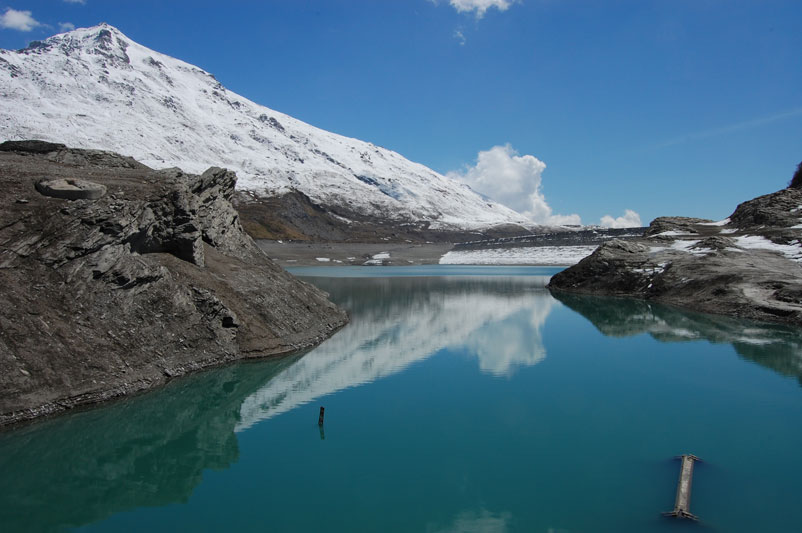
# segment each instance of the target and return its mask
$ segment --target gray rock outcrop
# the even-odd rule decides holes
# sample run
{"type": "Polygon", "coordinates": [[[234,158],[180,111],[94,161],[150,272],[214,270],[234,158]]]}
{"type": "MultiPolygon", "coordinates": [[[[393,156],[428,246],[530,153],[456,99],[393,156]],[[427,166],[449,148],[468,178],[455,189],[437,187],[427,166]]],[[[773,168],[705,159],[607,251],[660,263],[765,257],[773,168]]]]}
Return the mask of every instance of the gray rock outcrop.
{"type": "Polygon", "coordinates": [[[0,144],[0,285],[0,425],[6,424],[155,387],[175,376],[237,359],[285,354],[311,347],[333,333],[348,320],[344,312],[328,301],[324,293],[293,277],[266,257],[242,230],[237,213],[230,203],[236,180],[235,173],[213,167],[200,176],[186,174],[178,169],[155,171],[131,159],[107,152],[69,149],[60,144],[0,144]],[[34,186],[42,180],[84,180],[105,187],[107,193],[98,199],[69,200],[42,195],[34,186]]]}
{"type": "Polygon", "coordinates": [[[591,255],[572,267],[554,276],[548,287],[553,290],[589,294],[632,297],[656,301],[699,311],[745,318],[802,325],[802,189],[788,188],[740,204],[729,218],[720,222],[680,217],[662,217],[654,220],[642,238],[625,242],[616,240],[603,244],[591,255]]]}

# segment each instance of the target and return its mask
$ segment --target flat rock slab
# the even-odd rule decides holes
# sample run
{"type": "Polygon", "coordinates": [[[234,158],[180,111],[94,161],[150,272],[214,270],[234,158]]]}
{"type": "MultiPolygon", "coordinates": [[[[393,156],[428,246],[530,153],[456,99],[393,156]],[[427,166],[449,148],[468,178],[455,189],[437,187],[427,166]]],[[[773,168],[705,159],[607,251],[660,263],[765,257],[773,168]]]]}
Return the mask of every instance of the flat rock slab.
{"type": "Polygon", "coordinates": [[[86,180],[71,178],[61,179],[47,179],[37,182],[35,186],[38,192],[46,196],[64,199],[75,200],[81,199],[94,200],[101,198],[106,194],[106,186],[86,180]]]}

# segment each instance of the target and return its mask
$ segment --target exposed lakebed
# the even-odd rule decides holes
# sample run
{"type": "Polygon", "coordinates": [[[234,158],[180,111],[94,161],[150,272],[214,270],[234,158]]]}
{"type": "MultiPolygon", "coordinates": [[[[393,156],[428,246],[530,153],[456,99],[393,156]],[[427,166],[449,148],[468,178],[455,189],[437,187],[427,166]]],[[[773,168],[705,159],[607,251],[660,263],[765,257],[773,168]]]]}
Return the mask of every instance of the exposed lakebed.
{"type": "Polygon", "coordinates": [[[557,268],[428,266],[424,267],[326,267],[295,270],[350,312],[351,324],[304,356],[229,366],[180,379],[155,392],[0,433],[0,520],[5,531],[91,530],[220,531],[659,531],[690,527],[659,516],[672,508],[679,465],[672,456],[691,452],[705,460],[696,468],[690,509],[708,526],[720,531],[788,531],[802,523],[798,497],[802,492],[802,335],[796,329],[689,313],[640,301],[561,295],[558,301],[543,287],[557,268]],[[320,405],[327,407],[323,432],[316,425],[320,405]]]}

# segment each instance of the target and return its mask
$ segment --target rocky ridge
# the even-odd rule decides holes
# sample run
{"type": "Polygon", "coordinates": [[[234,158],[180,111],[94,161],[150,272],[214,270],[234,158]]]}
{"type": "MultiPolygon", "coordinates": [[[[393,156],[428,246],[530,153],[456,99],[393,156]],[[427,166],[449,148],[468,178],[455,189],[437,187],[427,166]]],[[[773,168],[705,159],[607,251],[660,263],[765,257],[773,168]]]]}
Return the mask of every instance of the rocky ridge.
{"type": "Polygon", "coordinates": [[[635,297],[704,312],[759,320],[802,325],[802,188],[787,188],[740,204],[729,218],[718,222],[702,219],[679,217],[662,217],[654,220],[642,238],[628,241],[614,240],[603,244],[591,255],[572,267],[554,276],[549,285],[549,289],[587,294],[635,297]]]}
{"type": "Polygon", "coordinates": [[[174,377],[209,366],[239,359],[285,354],[308,348],[329,336],[347,321],[346,315],[319,290],[289,275],[265,256],[243,230],[231,202],[237,175],[225,169],[211,168],[199,176],[172,169],[156,171],[132,159],[105,151],[71,149],[59,144],[25,141],[0,145],[0,282],[0,426],[155,387],[174,377]],[[80,180],[105,187],[105,194],[96,200],[70,200],[43,194],[37,184],[62,180],[67,184],[80,180]]]}

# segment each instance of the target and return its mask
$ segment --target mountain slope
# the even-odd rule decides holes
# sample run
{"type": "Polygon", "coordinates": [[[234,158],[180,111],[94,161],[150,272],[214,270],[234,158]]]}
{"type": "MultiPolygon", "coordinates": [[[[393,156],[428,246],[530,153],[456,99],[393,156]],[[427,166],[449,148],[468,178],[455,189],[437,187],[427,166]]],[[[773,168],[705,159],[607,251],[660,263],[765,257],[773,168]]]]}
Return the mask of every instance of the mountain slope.
{"type": "Polygon", "coordinates": [[[190,172],[200,172],[210,166],[223,166],[238,172],[238,188],[260,199],[297,191],[325,209],[363,217],[375,217],[397,225],[416,224],[436,230],[480,230],[510,224],[532,227],[531,220],[499,204],[482,198],[468,187],[374,144],[329,133],[255,103],[225,89],[212,75],[194,66],[139,45],[111,26],[105,24],[60,34],[18,51],[0,50],[0,105],[0,137],[11,140],[37,138],[88,148],[100,148],[128,155],[154,168],[178,166],[190,172]]]}

